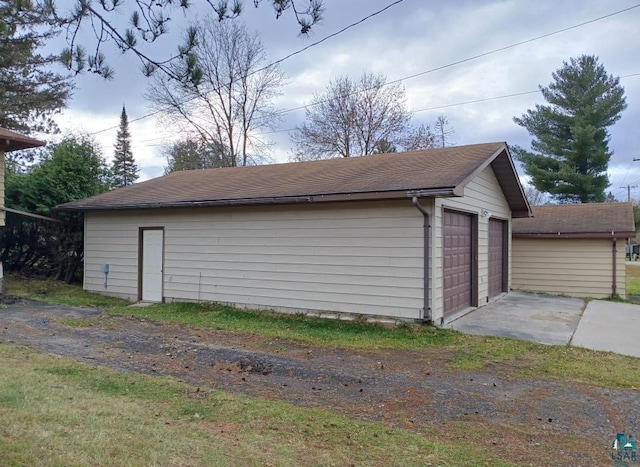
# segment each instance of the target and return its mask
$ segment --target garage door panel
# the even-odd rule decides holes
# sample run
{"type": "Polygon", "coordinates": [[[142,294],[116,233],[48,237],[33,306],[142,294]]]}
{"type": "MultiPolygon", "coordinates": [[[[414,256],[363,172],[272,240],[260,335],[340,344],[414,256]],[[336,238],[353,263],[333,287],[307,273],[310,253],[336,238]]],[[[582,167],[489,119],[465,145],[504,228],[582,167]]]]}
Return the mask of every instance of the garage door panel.
{"type": "Polygon", "coordinates": [[[506,273],[505,268],[505,225],[504,221],[494,219],[490,219],[489,224],[489,276],[488,280],[489,284],[489,296],[494,297],[505,291],[505,277],[506,273]]]}
{"type": "Polygon", "coordinates": [[[451,211],[445,211],[444,216],[444,273],[443,281],[444,287],[444,315],[450,314],[472,305],[472,274],[473,230],[472,215],[451,211]]]}

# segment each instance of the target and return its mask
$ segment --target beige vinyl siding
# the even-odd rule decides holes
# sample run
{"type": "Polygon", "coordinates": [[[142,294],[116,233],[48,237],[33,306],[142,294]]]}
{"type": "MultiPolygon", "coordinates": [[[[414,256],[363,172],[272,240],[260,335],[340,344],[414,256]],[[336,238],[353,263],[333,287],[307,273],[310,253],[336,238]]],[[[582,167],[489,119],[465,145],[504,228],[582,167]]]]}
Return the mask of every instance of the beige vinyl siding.
{"type": "MultiPolygon", "coordinates": [[[[431,298],[433,318],[436,323],[443,318],[443,230],[443,213],[445,209],[459,210],[477,215],[478,225],[478,305],[487,304],[489,295],[488,284],[488,269],[489,221],[491,217],[507,221],[508,227],[507,241],[511,238],[511,210],[496,177],[491,167],[487,167],[468,183],[464,190],[464,196],[455,198],[439,198],[435,200],[434,218],[432,222],[432,231],[433,285],[433,293],[431,298]],[[483,210],[489,211],[490,216],[484,218],[482,214],[483,210]]],[[[511,269],[511,242],[509,241],[508,285],[511,283],[510,273],[511,269]]]]}
{"type": "MultiPolygon", "coordinates": [[[[573,296],[601,298],[608,297],[612,295],[613,264],[612,239],[528,238],[513,238],[513,288],[515,289],[573,296]]],[[[624,240],[617,240],[616,274],[617,292],[621,297],[626,298],[625,283],[625,261],[624,240]]]]}
{"type": "MultiPolygon", "coordinates": [[[[3,151],[0,151],[0,206],[5,207],[5,156],[3,151]]],[[[6,214],[4,210],[0,213],[0,227],[5,226],[5,218],[6,214]]]]}
{"type": "Polygon", "coordinates": [[[395,202],[340,203],[320,205],[219,208],[98,213],[92,212],[86,214],[86,230],[85,289],[137,299],[138,289],[138,239],[140,227],[164,227],[164,300],[216,301],[244,306],[292,310],[357,313],[415,319],[421,318],[423,304],[423,217],[408,199],[395,202]],[[107,291],[103,288],[104,276],[100,271],[100,264],[110,263],[109,284],[107,291]]]}

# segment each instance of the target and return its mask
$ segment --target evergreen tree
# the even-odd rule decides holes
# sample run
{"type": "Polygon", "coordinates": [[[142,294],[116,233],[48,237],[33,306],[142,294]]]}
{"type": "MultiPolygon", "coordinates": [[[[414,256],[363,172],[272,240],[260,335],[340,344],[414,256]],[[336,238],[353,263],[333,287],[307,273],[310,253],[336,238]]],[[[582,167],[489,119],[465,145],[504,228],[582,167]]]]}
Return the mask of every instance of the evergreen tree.
{"type": "Polygon", "coordinates": [[[63,279],[68,283],[82,278],[83,246],[83,214],[75,212],[52,212],[57,205],[102,193],[109,189],[109,172],[98,146],[94,139],[87,135],[65,136],[62,141],[44,148],[39,161],[26,169],[16,172],[16,166],[9,166],[6,175],[6,205],[11,208],[61,219],[61,223],[47,222],[8,212],[6,214],[6,227],[0,229],[0,259],[4,264],[7,271],[14,271],[23,274],[63,279]]]}
{"type": "Polygon", "coordinates": [[[55,72],[52,67],[60,61],[60,55],[43,53],[47,45],[55,39],[62,29],[51,22],[52,5],[34,1],[0,0],[0,127],[28,134],[35,132],[44,132],[51,133],[57,131],[57,127],[52,117],[65,107],[70,98],[73,87],[72,78],[55,72]]]}
{"type": "Polygon", "coordinates": [[[607,128],[619,120],[621,112],[627,107],[623,89],[619,84],[619,78],[609,75],[595,56],[584,55],[578,58],[573,58],[553,74],[554,81],[547,87],[540,87],[543,96],[549,105],[536,105],[536,110],[529,110],[521,118],[515,117],[514,121],[528,130],[533,137],[531,152],[515,146],[514,153],[522,163],[526,174],[530,176],[535,189],[552,194],[559,202],[601,202],[605,200],[605,190],[609,185],[607,170],[612,152],[608,149],[609,135],[607,128]]]}
{"type": "Polygon", "coordinates": [[[112,165],[112,175],[113,177],[112,184],[115,188],[127,186],[133,184],[139,177],[139,169],[136,164],[132,154],[131,145],[131,135],[129,131],[128,120],[125,107],[123,106],[118,133],[115,145],[114,159],[112,165]]]}

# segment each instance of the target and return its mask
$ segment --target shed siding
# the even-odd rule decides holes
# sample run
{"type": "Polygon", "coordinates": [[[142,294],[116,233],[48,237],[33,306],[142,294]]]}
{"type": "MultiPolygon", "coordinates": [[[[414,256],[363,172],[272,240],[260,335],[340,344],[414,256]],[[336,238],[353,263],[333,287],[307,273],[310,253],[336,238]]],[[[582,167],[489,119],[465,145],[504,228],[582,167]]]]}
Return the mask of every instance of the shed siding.
{"type": "MultiPolygon", "coordinates": [[[[4,152],[0,150],[0,206],[5,207],[5,157],[4,152]]],[[[6,214],[4,210],[0,214],[0,227],[5,226],[5,218],[6,214]]],[[[0,273],[0,279],[2,276],[0,271],[0,273]]]]}
{"type": "MultiPolygon", "coordinates": [[[[445,209],[459,210],[465,212],[471,213],[478,216],[478,290],[477,303],[481,305],[486,304],[489,299],[488,279],[489,275],[489,218],[491,217],[507,221],[508,227],[508,238],[511,239],[511,211],[508,203],[491,167],[487,167],[464,188],[464,196],[456,198],[439,198],[435,199],[434,219],[432,223],[432,257],[434,262],[433,273],[433,283],[432,310],[434,321],[438,322],[444,317],[443,310],[443,227],[443,215],[445,209]],[[489,211],[491,216],[486,218],[481,215],[483,210],[489,211]]],[[[511,284],[511,242],[508,244],[509,255],[508,283],[511,284]]]]}
{"type": "Polygon", "coordinates": [[[89,212],[86,216],[85,289],[137,299],[138,289],[138,233],[140,227],[164,227],[164,300],[216,301],[251,307],[264,307],[287,310],[345,312],[419,319],[423,306],[423,217],[409,200],[393,202],[369,202],[320,205],[190,209],[153,211],[89,212]],[[108,289],[104,289],[100,264],[110,264],[108,289]]]}
{"type": "MultiPolygon", "coordinates": [[[[583,297],[605,298],[612,295],[613,262],[612,239],[585,239],[513,238],[513,288],[523,290],[583,297]]],[[[617,240],[616,278],[618,295],[626,299],[625,280],[626,282],[624,240],[617,240]]]]}

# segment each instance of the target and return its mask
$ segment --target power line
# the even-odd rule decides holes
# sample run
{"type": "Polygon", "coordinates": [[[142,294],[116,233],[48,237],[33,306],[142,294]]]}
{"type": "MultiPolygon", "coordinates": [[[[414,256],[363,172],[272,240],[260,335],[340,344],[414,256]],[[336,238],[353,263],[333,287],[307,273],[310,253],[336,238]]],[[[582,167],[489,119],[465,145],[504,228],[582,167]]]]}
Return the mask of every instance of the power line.
{"type": "MultiPolygon", "coordinates": [[[[536,90],[533,90],[482,98],[472,100],[440,105],[426,108],[412,110],[409,112],[413,114],[427,111],[440,110],[440,109],[479,103],[527,95],[540,93],[540,89],[536,90]]],[[[297,130],[295,128],[287,128],[289,129],[275,130],[262,132],[255,134],[258,136],[264,136],[272,134],[285,133],[297,130]]],[[[163,136],[159,137],[144,140],[138,142],[140,143],[150,142],[160,140],[166,140],[171,138],[171,136],[163,136]]],[[[620,76],[621,79],[631,77],[640,76],[640,73],[634,73],[620,76]]],[[[152,145],[145,145],[151,147],[162,146],[158,144],[152,145]]],[[[632,166],[630,165],[627,174],[627,176],[632,166]]],[[[624,180],[620,183],[624,183],[624,180]]]]}
{"type": "Polygon", "coordinates": [[[516,93],[492,97],[460,102],[456,103],[443,105],[420,109],[411,112],[416,113],[427,111],[436,110],[452,107],[483,102],[515,97],[532,94],[539,93],[541,90],[533,90],[531,91],[527,91],[516,93]]]}
{"type": "MultiPolygon", "coordinates": [[[[624,174],[624,179],[623,177],[622,182],[623,186],[629,175],[629,172],[631,172],[631,166],[632,168],[634,162],[636,162],[640,161],[640,158],[634,157],[629,164],[629,167],[626,174],[624,174]]],[[[640,76],[640,73],[636,73],[632,75],[622,76],[621,77],[621,78],[625,78],[631,76],[640,76]]],[[[623,188],[625,187],[620,187],[623,188]]]]}
{"type": "MultiPolygon", "coordinates": [[[[277,64],[279,64],[324,42],[343,33],[352,28],[363,23],[368,20],[384,12],[394,6],[405,1],[403,0],[396,0],[396,1],[379,10],[378,10],[355,22],[327,36],[320,40],[308,45],[303,48],[291,53],[284,57],[270,63],[259,69],[251,71],[242,78],[246,78],[261,71],[263,71],[277,64]]],[[[158,110],[149,113],[129,121],[129,123],[135,122],[144,119],[148,118],[162,112],[159,108],[158,110]]],[[[118,124],[91,134],[95,135],[118,128],[118,124]]],[[[194,97],[189,100],[195,99],[194,97]]],[[[188,102],[188,100],[182,103],[188,102]]]]}
{"type": "MultiPolygon", "coordinates": [[[[421,72],[410,75],[391,81],[384,83],[385,86],[398,83],[421,76],[462,64],[500,52],[555,35],[593,23],[627,12],[636,8],[640,7],[640,3],[635,5],[603,16],[571,26],[522,41],[456,61],[421,72]]],[[[328,102],[325,100],[281,111],[280,113],[286,113],[306,108],[328,102]]],[[[346,97],[371,90],[371,88],[350,93],[346,97]]]]}
{"type": "Polygon", "coordinates": [[[279,64],[292,57],[301,53],[326,41],[327,40],[339,35],[352,28],[368,20],[369,19],[382,13],[394,6],[402,2],[404,0],[398,0],[383,8],[373,13],[372,13],[358,21],[349,25],[338,31],[327,36],[322,39],[307,46],[267,65],[246,75],[246,77],[251,76],[251,75],[267,69],[276,64],[279,64]]]}
{"type": "MultiPolygon", "coordinates": [[[[571,26],[495,49],[447,64],[384,83],[384,86],[394,84],[455,66],[526,44],[549,37],[612,17],[640,7],[640,2],[630,7],[620,10],[571,26]]],[[[304,48],[270,64],[262,68],[264,69],[281,62],[291,57],[340,34],[345,31],[390,8],[404,0],[398,0],[356,22],[304,48]]],[[[540,91],[538,90],[512,94],[463,102],[416,110],[414,113],[451,107],[455,106],[494,100],[536,93],[540,91]]],[[[280,111],[277,113],[281,115],[295,111],[305,109],[329,101],[325,100],[280,111]]],[[[160,109],[130,120],[131,123],[150,117],[162,112],[160,109]]],[[[114,126],[91,133],[95,135],[118,128],[118,124],[114,126]]],[[[288,130],[278,130],[262,134],[272,134],[292,131],[288,130]]],[[[640,72],[619,77],[622,78],[640,76],[640,72]]],[[[349,94],[353,95],[371,90],[365,89],[349,94]]]]}

